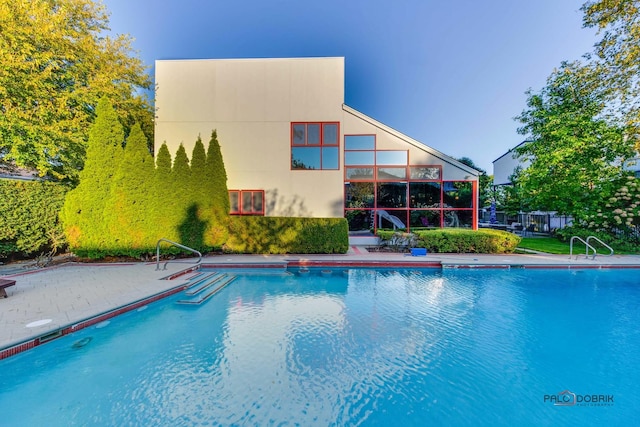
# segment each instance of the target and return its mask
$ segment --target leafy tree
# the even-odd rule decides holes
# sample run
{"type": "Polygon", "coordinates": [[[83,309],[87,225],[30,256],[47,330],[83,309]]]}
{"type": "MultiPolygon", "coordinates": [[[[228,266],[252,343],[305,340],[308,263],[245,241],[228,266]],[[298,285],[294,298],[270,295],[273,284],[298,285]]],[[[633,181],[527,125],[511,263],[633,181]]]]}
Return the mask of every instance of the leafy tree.
{"type": "Polygon", "coordinates": [[[626,128],[627,137],[635,141],[636,145],[636,150],[640,150],[640,0],[597,0],[586,2],[581,9],[584,13],[583,22],[585,27],[597,28],[602,38],[595,46],[595,56],[591,56],[590,71],[592,81],[605,91],[609,102],[608,106],[626,128]]]}
{"type": "Polygon", "coordinates": [[[99,102],[96,109],[97,117],[89,132],[89,139],[87,151],[87,160],[84,168],[79,174],[80,181],[79,185],[67,195],[61,217],[71,249],[81,248],[85,251],[97,250],[105,245],[107,229],[104,224],[104,215],[107,199],[111,192],[111,183],[113,176],[121,161],[123,153],[122,146],[124,139],[124,132],[116,113],[108,99],[104,96],[99,102]]]}
{"type": "Polygon", "coordinates": [[[154,242],[149,238],[149,232],[153,224],[149,224],[151,196],[148,184],[152,181],[154,170],[154,161],[147,147],[147,140],[140,126],[136,124],[132,128],[131,133],[127,139],[123,159],[113,177],[110,196],[107,200],[104,215],[107,230],[108,244],[118,250],[126,249],[131,251],[131,255],[137,255],[140,250],[147,250],[153,247],[154,242]]]}
{"type": "Polygon", "coordinates": [[[89,128],[96,117],[98,100],[107,95],[121,114],[122,122],[128,130],[136,120],[140,122],[148,135],[152,135],[153,111],[148,100],[140,94],[140,89],[150,89],[151,81],[141,60],[131,55],[130,38],[126,36],[108,37],[108,13],[103,4],[93,0],[0,0],[0,157],[24,167],[37,169],[41,176],[49,176],[59,179],[75,179],[84,162],[89,128]]]}
{"type": "Polygon", "coordinates": [[[530,166],[521,171],[517,179],[525,199],[525,204],[534,209],[554,211],[580,218],[602,206],[615,190],[615,183],[623,174],[621,163],[634,156],[633,143],[624,137],[624,129],[611,121],[606,115],[605,92],[594,86],[588,76],[589,70],[578,63],[564,63],[548,79],[545,87],[538,93],[528,92],[527,109],[517,118],[523,125],[518,132],[529,136],[530,141],[515,149],[518,155],[530,161],[530,166]]]}

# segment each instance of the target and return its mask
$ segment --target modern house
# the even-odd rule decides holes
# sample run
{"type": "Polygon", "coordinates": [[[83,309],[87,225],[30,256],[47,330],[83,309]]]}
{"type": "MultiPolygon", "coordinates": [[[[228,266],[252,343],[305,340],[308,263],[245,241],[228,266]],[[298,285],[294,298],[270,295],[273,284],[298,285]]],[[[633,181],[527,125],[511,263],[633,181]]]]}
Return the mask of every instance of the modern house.
{"type": "Polygon", "coordinates": [[[155,66],[157,90],[156,99],[155,150],[165,141],[173,156],[182,142],[189,154],[199,134],[205,142],[213,129],[217,131],[227,172],[232,214],[247,215],[320,217],[347,217],[351,233],[368,233],[379,228],[454,227],[477,228],[478,172],[448,156],[399,132],[344,104],[344,57],[319,58],[192,60],[157,60],[155,66]]]}

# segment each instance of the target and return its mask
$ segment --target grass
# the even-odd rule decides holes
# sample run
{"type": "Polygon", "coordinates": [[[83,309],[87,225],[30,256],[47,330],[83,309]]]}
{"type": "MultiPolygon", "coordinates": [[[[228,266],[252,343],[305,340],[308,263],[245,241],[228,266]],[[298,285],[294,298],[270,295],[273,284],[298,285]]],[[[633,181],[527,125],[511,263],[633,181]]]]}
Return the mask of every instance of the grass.
{"type": "MultiPolygon", "coordinates": [[[[570,247],[569,243],[562,242],[553,237],[523,237],[521,242],[518,246],[518,248],[538,251],[553,254],[564,254],[568,255],[570,252],[570,247]]],[[[586,247],[579,242],[574,243],[574,253],[584,253],[586,247]]]]}
{"type": "MultiPolygon", "coordinates": [[[[522,240],[517,249],[526,249],[553,254],[560,254],[569,255],[570,251],[570,244],[567,242],[562,242],[554,237],[537,237],[533,238],[529,237],[523,237],[522,240]]],[[[573,254],[585,254],[586,249],[585,245],[578,241],[575,241],[573,247],[573,254]]],[[[606,255],[610,252],[596,242],[589,242],[594,245],[599,255],[606,255]]],[[[619,249],[615,249],[615,254],[637,254],[637,253],[619,249]]]]}

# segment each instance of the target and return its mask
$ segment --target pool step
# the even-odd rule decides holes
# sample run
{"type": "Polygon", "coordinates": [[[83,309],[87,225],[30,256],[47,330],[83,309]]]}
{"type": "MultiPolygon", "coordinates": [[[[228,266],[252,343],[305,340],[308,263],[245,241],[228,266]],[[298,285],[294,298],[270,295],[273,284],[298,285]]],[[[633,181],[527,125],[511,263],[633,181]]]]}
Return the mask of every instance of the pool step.
{"type": "Polygon", "coordinates": [[[183,305],[200,305],[226,286],[235,280],[237,276],[229,274],[223,274],[218,276],[217,276],[209,283],[198,288],[197,292],[191,295],[197,295],[195,298],[182,300],[179,300],[175,303],[183,305]]]}
{"type": "Polygon", "coordinates": [[[227,274],[217,273],[209,274],[202,278],[189,285],[187,289],[184,293],[188,296],[193,296],[198,294],[204,291],[212,286],[227,276],[227,274]]]}

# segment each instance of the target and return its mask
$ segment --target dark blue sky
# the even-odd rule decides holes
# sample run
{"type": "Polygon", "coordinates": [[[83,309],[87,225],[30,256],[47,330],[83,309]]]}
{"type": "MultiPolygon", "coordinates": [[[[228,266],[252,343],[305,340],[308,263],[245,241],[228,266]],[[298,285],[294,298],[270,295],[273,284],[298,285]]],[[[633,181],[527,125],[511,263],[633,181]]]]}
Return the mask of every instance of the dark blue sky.
{"type": "Polygon", "coordinates": [[[157,59],[343,56],[346,64],[346,104],[428,145],[454,157],[468,156],[491,174],[493,161],[524,138],[516,133],[518,123],[512,119],[526,107],[526,89],[541,89],[552,70],[564,60],[576,60],[589,51],[596,40],[594,31],[581,28],[580,0],[396,0],[328,0],[312,2],[297,0],[161,0],[103,0],[110,13],[113,32],[130,34],[135,40],[134,47],[149,66],[157,59]]]}

